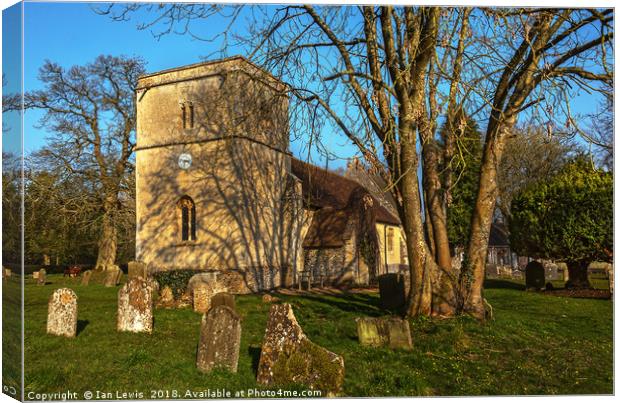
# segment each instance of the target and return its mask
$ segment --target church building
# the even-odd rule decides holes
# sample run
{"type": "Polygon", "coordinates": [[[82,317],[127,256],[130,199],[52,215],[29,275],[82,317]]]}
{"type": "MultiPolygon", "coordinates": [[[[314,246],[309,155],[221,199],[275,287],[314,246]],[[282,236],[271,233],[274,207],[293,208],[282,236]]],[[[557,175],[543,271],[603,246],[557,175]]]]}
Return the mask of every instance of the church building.
{"type": "Polygon", "coordinates": [[[244,293],[295,285],[302,279],[336,285],[362,285],[371,283],[378,275],[388,270],[388,255],[391,264],[407,264],[401,252],[404,240],[397,216],[384,207],[372,193],[360,183],[293,158],[289,150],[288,86],[240,56],[226,59],[184,66],[141,76],[136,89],[137,120],[136,161],[136,259],[146,263],[150,272],[178,269],[213,271],[230,292],[244,293]]]}

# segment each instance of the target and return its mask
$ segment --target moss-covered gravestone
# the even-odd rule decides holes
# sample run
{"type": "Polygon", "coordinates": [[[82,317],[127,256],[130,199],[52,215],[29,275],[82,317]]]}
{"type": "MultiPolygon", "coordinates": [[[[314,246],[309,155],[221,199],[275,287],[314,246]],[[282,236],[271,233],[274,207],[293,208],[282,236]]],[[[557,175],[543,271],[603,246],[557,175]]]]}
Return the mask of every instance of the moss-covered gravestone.
{"type": "Polygon", "coordinates": [[[545,273],[544,266],[540,262],[536,261],[532,261],[527,264],[525,271],[525,275],[526,289],[530,289],[539,290],[545,288],[545,273]]]}
{"type": "Polygon", "coordinates": [[[257,375],[257,382],[264,385],[287,385],[295,383],[302,384],[311,389],[320,390],[327,395],[335,395],[340,391],[344,378],[344,361],[342,357],[330,351],[311,342],[303,332],[295,317],[290,304],[271,305],[269,317],[262,346],[257,375]]]}
{"type": "Polygon", "coordinates": [[[366,317],[366,318],[356,318],[358,337],[360,344],[378,347],[387,346],[393,349],[412,349],[412,341],[410,329],[408,321],[396,317],[376,318],[366,317]]]}
{"type": "Polygon", "coordinates": [[[75,337],[77,329],[77,296],[74,291],[68,288],[62,288],[54,291],[49,300],[48,306],[47,333],[49,334],[68,337],[75,337]]]}
{"type": "Polygon", "coordinates": [[[234,310],[225,305],[219,305],[212,308],[208,313],[203,315],[202,321],[196,361],[197,368],[202,372],[208,372],[216,368],[223,368],[233,372],[237,372],[240,346],[241,330],[241,324],[240,319],[234,310]]]}
{"type": "Polygon", "coordinates": [[[117,330],[138,333],[144,332],[151,333],[153,328],[153,297],[151,287],[147,281],[140,277],[136,277],[129,280],[119,291],[118,295],[117,330]]]}

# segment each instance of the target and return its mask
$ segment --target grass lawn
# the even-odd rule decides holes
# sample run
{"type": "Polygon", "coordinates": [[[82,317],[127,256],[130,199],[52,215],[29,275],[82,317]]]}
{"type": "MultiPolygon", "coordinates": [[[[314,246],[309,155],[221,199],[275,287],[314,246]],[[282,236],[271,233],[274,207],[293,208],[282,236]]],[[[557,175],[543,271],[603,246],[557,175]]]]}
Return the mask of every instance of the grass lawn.
{"type": "MultiPolygon", "coordinates": [[[[611,394],[613,390],[613,361],[612,304],[611,300],[571,299],[521,291],[521,284],[496,279],[487,284],[486,297],[493,307],[495,320],[482,325],[468,318],[445,320],[417,319],[411,321],[414,350],[409,352],[363,347],[357,343],[355,317],[364,315],[377,316],[387,314],[378,307],[378,294],[279,296],[283,300],[292,304],[299,322],[311,340],[344,356],[346,374],[342,395],[350,396],[442,395],[611,394]]],[[[25,307],[25,392],[49,393],[69,390],[78,392],[81,400],[83,391],[142,392],[145,398],[151,398],[151,391],[165,391],[159,397],[172,398],[175,390],[181,398],[186,392],[220,388],[234,391],[258,388],[254,378],[269,307],[259,296],[237,296],[237,309],[242,318],[242,336],[238,373],[216,372],[204,375],[195,369],[195,356],[201,317],[188,308],[178,310],[156,309],[153,335],[116,333],[116,302],[118,289],[94,285],[83,287],[77,282],[51,274],[45,287],[27,284],[25,307]],[[78,336],[74,339],[49,336],[45,333],[48,298],[55,289],[69,285],[78,295],[78,336]]]]}

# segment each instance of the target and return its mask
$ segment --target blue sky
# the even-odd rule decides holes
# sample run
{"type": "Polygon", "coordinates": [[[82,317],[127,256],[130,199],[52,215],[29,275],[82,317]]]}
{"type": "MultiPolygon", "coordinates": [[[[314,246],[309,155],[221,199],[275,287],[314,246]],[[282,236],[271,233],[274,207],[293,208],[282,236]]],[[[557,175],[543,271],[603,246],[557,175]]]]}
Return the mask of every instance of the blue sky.
{"type": "MultiPolygon", "coordinates": [[[[137,29],[138,22],[151,20],[144,15],[134,14],[129,22],[114,22],[109,17],[96,14],[92,8],[102,5],[97,3],[60,3],[26,2],[24,6],[24,87],[26,91],[41,88],[37,76],[39,67],[48,59],[67,67],[92,61],[100,54],[139,56],[146,60],[147,68],[150,72],[197,62],[218,49],[217,44],[196,40],[187,35],[164,35],[158,40],[147,30],[142,31],[137,29]]],[[[19,21],[14,12],[19,9],[15,6],[4,11],[3,60],[3,71],[7,72],[8,82],[7,91],[19,91],[18,80],[10,78],[19,75],[19,66],[18,48],[12,43],[20,29],[19,21]]],[[[30,152],[44,146],[47,133],[36,125],[43,114],[39,111],[27,111],[25,116],[24,141],[25,153],[30,152]]],[[[343,136],[329,135],[324,141],[331,151],[344,158],[354,155],[355,150],[343,136]]],[[[19,150],[19,122],[17,114],[11,114],[7,118],[11,132],[4,135],[5,149],[19,150]]],[[[596,106],[596,100],[588,95],[574,101],[572,109],[584,113],[596,106]]],[[[211,20],[208,27],[209,32],[216,32],[225,29],[223,21],[211,20]]],[[[303,141],[295,141],[290,145],[294,154],[299,154],[304,147],[303,141]]],[[[242,49],[230,48],[227,55],[244,53],[242,49]]],[[[330,167],[343,166],[345,160],[330,162],[330,167]]],[[[324,164],[317,154],[313,153],[314,163],[324,164]]],[[[201,27],[194,23],[193,28],[201,27]]]]}
{"type": "MultiPolygon", "coordinates": [[[[137,17],[128,22],[116,22],[107,17],[96,14],[92,9],[101,5],[94,3],[52,3],[24,2],[24,87],[26,91],[42,88],[37,78],[39,67],[48,59],[68,68],[73,65],[85,64],[94,60],[100,54],[140,56],[147,62],[147,71],[151,72],[178,66],[199,62],[218,49],[217,45],[194,39],[186,35],[165,35],[158,40],[148,31],[141,31],[136,28],[137,22],[146,18],[137,17]]],[[[28,153],[43,146],[49,133],[37,126],[38,121],[43,115],[41,111],[28,110],[25,115],[24,140],[24,152],[28,153]]],[[[353,154],[353,147],[349,146],[343,137],[332,139],[329,143],[340,155],[349,156],[353,154]]],[[[13,144],[18,137],[19,124],[10,124],[11,132],[4,135],[5,149],[19,150],[13,144]]],[[[223,30],[225,25],[215,21],[208,26],[210,31],[223,30]]],[[[298,141],[291,144],[291,150],[297,155],[304,145],[298,141]]],[[[14,57],[9,62],[18,73],[19,69],[18,58],[14,57]]],[[[20,90],[11,83],[11,87],[4,88],[8,91],[20,90]]],[[[240,52],[240,50],[228,49],[229,56],[240,52]]],[[[344,164],[344,160],[337,163],[330,163],[330,167],[344,164]]],[[[13,37],[6,29],[3,38],[13,37]]],[[[21,27],[16,26],[16,33],[21,27]]],[[[318,155],[314,161],[319,162],[318,155]]]]}

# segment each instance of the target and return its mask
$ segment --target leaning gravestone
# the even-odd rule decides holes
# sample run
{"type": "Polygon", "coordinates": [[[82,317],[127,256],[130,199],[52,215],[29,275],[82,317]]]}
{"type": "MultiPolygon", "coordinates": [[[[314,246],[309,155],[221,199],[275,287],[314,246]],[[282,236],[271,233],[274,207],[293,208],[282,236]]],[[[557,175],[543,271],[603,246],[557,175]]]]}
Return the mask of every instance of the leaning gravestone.
{"type": "Polygon", "coordinates": [[[211,309],[212,309],[218,306],[227,306],[236,312],[235,296],[231,294],[226,292],[221,292],[216,294],[211,297],[211,309]]]}
{"type": "Polygon", "coordinates": [[[77,329],[77,297],[74,291],[68,288],[56,289],[49,300],[48,307],[47,330],[48,334],[70,337],[75,337],[77,329]]]}
{"type": "Polygon", "coordinates": [[[407,349],[409,350],[413,348],[409,322],[402,319],[393,317],[387,318],[374,318],[366,317],[366,318],[356,318],[358,337],[361,345],[368,345],[378,347],[387,346],[393,349],[407,349]]]}
{"type": "Polygon", "coordinates": [[[151,333],[153,326],[153,301],[152,290],[148,282],[144,279],[140,277],[130,279],[119,291],[118,296],[117,331],[125,331],[137,333],[142,332],[151,333]]]}
{"type": "Polygon", "coordinates": [[[105,270],[105,275],[104,286],[107,287],[112,287],[118,285],[119,279],[119,277],[122,273],[119,267],[115,265],[110,265],[112,266],[108,266],[106,272],[105,270]]]}
{"type": "Polygon", "coordinates": [[[128,278],[130,279],[136,277],[141,277],[144,279],[148,278],[147,277],[147,269],[146,264],[142,262],[132,261],[128,263],[128,278]]]}
{"type": "Polygon", "coordinates": [[[83,286],[88,286],[92,275],[92,271],[90,270],[86,270],[82,275],[81,284],[83,286]]]}
{"type": "Polygon", "coordinates": [[[240,345],[241,329],[240,319],[234,310],[225,305],[214,306],[208,313],[203,315],[198,348],[196,364],[198,369],[203,372],[208,372],[215,368],[221,367],[227,369],[232,372],[237,372],[240,345]]]}
{"type": "Polygon", "coordinates": [[[539,290],[545,288],[545,273],[544,266],[540,262],[536,261],[532,261],[527,264],[525,271],[525,275],[526,289],[532,289],[539,290]]]}
{"type": "Polygon", "coordinates": [[[45,285],[46,283],[46,271],[45,269],[41,269],[39,272],[39,274],[37,280],[37,285],[45,285]]]}
{"type": "Polygon", "coordinates": [[[344,378],[344,361],[342,357],[330,351],[311,342],[303,332],[296,319],[290,304],[271,305],[269,317],[262,346],[257,375],[257,382],[264,385],[283,385],[295,383],[301,383],[312,389],[318,389],[329,395],[334,395],[340,391],[344,378]]]}
{"type": "Polygon", "coordinates": [[[381,306],[386,309],[398,309],[404,306],[406,301],[405,288],[405,279],[403,275],[395,273],[390,273],[379,276],[378,281],[379,281],[380,301],[381,306]]]}

